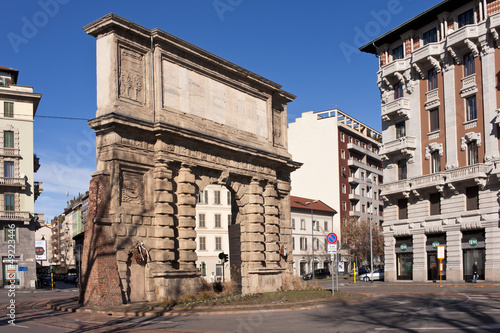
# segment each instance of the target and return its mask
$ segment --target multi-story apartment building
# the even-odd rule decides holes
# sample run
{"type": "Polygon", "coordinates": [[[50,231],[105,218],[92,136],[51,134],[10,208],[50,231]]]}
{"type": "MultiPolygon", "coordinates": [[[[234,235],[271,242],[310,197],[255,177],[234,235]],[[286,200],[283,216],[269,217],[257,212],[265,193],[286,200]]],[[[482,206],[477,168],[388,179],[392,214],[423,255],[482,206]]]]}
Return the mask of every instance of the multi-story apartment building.
{"type": "Polygon", "coordinates": [[[0,166],[1,170],[0,185],[0,226],[2,233],[0,244],[0,255],[2,259],[2,268],[0,274],[0,282],[4,286],[14,283],[17,287],[26,288],[35,288],[36,280],[35,245],[35,231],[43,221],[43,216],[34,213],[34,202],[42,191],[41,182],[34,182],[34,174],[40,166],[38,158],[33,153],[33,122],[41,95],[33,92],[33,88],[17,84],[19,71],[10,68],[0,67],[0,106],[4,110],[0,115],[0,166]]]}
{"type": "MultiPolygon", "coordinates": [[[[230,246],[228,231],[232,223],[232,213],[231,194],[226,187],[218,185],[207,185],[199,194],[196,209],[196,231],[197,251],[198,259],[196,263],[203,277],[209,282],[220,282],[224,273],[224,281],[230,280],[230,265],[229,256],[227,262],[223,263],[223,260],[219,259],[219,254],[223,252],[229,255],[229,244],[230,246]]],[[[238,243],[233,245],[239,246],[238,243]]]]}
{"type": "Polygon", "coordinates": [[[386,202],[384,218],[385,258],[385,278],[390,281],[401,280],[427,281],[436,279],[438,272],[436,249],[437,245],[445,245],[445,258],[443,262],[443,276],[450,281],[459,281],[471,278],[473,262],[478,261],[480,279],[500,281],[499,179],[500,169],[499,146],[500,92],[498,88],[498,73],[500,69],[500,0],[467,1],[463,0],[450,0],[442,2],[362,47],[361,51],[377,55],[379,59],[378,84],[381,92],[383,129],[383,145],[379,153],[385,158],[384,181],[382,195],[386,202]]]}
{"type": "MultiPolygon", "coordinates": [[[[326,204],[319,200],[309,199],[295,196],[291,196],[291,214],[292,236],[292,248],[287,250],[293,254],[293,271],[294,275],[299,276],[309,273],[312,269],[323,268],[331,269],[331,256],[327,250],[327,242],[326,237],[330,233],[340,234],[340,226],[334,223],[334,216],[337,212],[326,204]]],[[[340,264],[341,270],[345,267],[344,264],[340,264]]]]}
{"type": "MultiPolygon", "coordinates": [[[[381,186],[383,179],[382,162],[378,154],[381,137],[380,133],[338,109],[319,112],[310,111],[303,113],[301,117],[289,124],[289,150],[294,159],[304,163],[300,169],[292,173],[292,194],[318,198],[339,212],[334,218],[336,224],[344,225],[354,220],[369,220],[380,225],[383,220],[383,202],[380,196],[381,186]]],[[[348,262],[348,252],[343,251],[344,260],[348,262]]]]}

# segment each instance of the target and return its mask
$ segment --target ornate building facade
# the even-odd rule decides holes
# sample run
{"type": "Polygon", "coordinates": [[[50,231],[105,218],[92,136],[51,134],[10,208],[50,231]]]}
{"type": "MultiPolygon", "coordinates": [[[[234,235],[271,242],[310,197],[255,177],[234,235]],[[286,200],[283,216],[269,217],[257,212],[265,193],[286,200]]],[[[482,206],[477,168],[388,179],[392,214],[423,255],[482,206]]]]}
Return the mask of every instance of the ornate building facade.
{"type": "Polygon", "coordinates": [[[444,1],[362,47],[361,51],[374,54],[379,58],[378,81],[382,100],[383,143],[380,153],[385,161],[384,180],[382,195],[386,203],[384,215],[385,259],[385,279],[389,281],[403,280],[424,281],[436,280],[439,269],[436,253],[438,245],[445,245],[446,250],[442,268],[444,277],[449,281],[463,281],[471,278],[473,261],[478,261],[480,279],[499,282],[500,270],[500,240],[498,195],[500,190],[499,122],[500,96],[497,73],[500,68],[500,0],[472,1],[444,1]]]}

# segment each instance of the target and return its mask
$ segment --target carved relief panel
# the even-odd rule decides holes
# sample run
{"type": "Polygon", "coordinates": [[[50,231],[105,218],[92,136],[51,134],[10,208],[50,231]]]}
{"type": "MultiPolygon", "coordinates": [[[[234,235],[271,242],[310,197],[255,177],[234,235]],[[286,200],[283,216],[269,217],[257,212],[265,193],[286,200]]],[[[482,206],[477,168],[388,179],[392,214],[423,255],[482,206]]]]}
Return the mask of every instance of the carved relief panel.
{"type": "Polygon", "coordinates": [[[136,51],[123,47],[119,47],[119,97],[133,100],[142,104],[145,100],[145,91],[144,59],[144,55],[136,51]]]}
{"type": "Polygon", "coordinates": [[[128,204],[137,204],[144,205],[144,195],[143,178],[142,174],[135,173],[127,171],[122,171],[120,179],[121,182],[120,187],[120,192],[121,204],[127,203],[128,204]]]}

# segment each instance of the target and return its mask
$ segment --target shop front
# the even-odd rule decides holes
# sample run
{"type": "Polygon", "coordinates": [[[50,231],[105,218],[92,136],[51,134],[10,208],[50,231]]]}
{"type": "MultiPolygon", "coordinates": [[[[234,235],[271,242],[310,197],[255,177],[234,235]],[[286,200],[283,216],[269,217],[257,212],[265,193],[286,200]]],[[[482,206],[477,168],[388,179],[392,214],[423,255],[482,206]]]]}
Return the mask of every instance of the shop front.
{"type": "MultiPolygon", "coordinates": [[[[427,271],[428,269],[427,279],[433,281],[440,280],[439,265],[439,260],[437,257],[437,249],[439,245],[446,245],[446,234],[433,234],[427,235],[426,247],[427,257],[427,271]]],[[[446,258],[442,260],[442,266],[441,279],[446,281],[446,258]]]]}
{"type": "Polygon", "coordinates": [[[475,262],[477,262],[479,279],[484,281],[485,277],[484,271],[485,263],[485,234],[484,230],[480,230],[466,231],[462,233],[462,240],[463,262],[463,278],[467,281],[471,281],[473,277],[473,273],[472,268],[475,262]]]}
{"type": "Polygon", "coordinates": [[[397,237],[396,240],[395,251],[396,255],[397,275],[397,280],[413,280],[413,244],[412,237],[397,237]]]}

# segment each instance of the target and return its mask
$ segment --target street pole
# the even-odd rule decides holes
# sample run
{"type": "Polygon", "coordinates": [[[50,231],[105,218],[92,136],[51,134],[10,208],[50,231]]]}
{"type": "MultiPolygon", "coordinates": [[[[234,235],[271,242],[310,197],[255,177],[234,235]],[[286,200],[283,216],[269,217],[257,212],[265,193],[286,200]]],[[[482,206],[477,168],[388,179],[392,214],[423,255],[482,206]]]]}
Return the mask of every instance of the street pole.
{"type": "Polygon", "coordinates": [[[316,278],[315,277],[315,274],[314,269],[315,271],[314,264],[314,227],[313,208],[313,203],[319,202],[317,201],[319,200],[316,200],[308,202],[307,201],[306,205],[310,204],[311,206],[311,214],[312,230],[312,234],[311,232],[312,238],[312,260],[311,264],[312,268],[312,279],[316,278]]]}
{"type": "Polygon", "coordinates": [[[372,229],[372,218],[373,208],[373,204],[372,202],[370,213],[370,226],[369,224],[370,232],[370,262],[371,268],[370,266],[371,271],[370,276],[371,274],[371,282],[373,282],[373,254],[372,229]]]}

